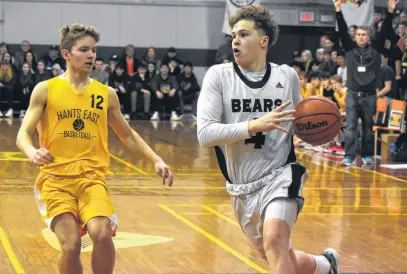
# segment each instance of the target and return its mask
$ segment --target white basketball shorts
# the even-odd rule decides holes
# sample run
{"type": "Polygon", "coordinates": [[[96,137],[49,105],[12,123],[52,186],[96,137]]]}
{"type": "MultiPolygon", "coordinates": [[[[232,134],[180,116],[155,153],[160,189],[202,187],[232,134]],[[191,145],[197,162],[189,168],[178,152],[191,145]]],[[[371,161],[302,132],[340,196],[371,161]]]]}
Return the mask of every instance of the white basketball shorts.
{"type": "MultiPolygon", "coordinates": [[[[232,197],[232,204],[236,218],[246,236],[255,248],[265,257],[263,245],[263,225],[266,220],[273,218],[277,218],[285,221],[292,228],[303,206],[304,202],[302,195],[302,189],[304,184],[308,178],[309,174],[305,167],[295,162],[286,165],[274,171],[270,174],[257,181],[252,182],[248,184],[235,184],[227,183],[226,188],[228,192],[232,197]]],[[[288,247],[291,248],[291,240],[288,247]]]]}

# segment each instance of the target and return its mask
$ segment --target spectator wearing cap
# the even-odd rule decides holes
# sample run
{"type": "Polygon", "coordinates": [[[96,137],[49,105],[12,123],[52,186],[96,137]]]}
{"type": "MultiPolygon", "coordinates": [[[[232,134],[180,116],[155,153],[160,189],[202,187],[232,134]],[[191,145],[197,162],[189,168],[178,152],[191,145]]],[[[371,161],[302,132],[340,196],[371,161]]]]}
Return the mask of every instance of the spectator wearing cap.
{"type": "Polygon", "coordinates": [[[124,64],[125,73],[126,73],[131,76],[132,76],[136,73],[138,68],[140,64],[140,61],[135,57],[135,53],[134,46],[130,44],[126,46],[124,55],[120,61],[120,62],[124,64]]]}
{"type": "Polygon", "coordinates": [[[90,76],[92,78],[100,82],[100,83],[107,84],[109,79],[109,73],[108,73],[105,71],[103,71],[104,63],[102,58],[97,58],[95,61],[95,68],[92,72],[90,76]]]}
{"type": "Polygon", "coordinates": [[[134,85],[133,91],[131,94],[131,111],[133,115],[136,114],[139,101],[140,98],[143,98],[143,109],[144,111],[142,115],[142,120],[146,120],[150,117],[151,94],[152,94],[151,81],[146,76],[147,68],[145,64],[140,64],[137,72],[132,78],[132,85],[134,85]]]}
{"type": "Polygon", "coordinates": [[[123,115],[126,120],[130,120],[130,98],[131,88],[128,84],[131,82],[130,77],[125,71],[125,65],[121,63],[118,63],[115,68],[115,70],[111,73],[109,78],[108,85],[113,88],[116,92],[118,96],[120,104],[121,104],[122,110],[123,115]]]}
{"type": "Polygon", "coordinates": [[[162,63],[164,63],[168,65],[173,61],[178,65],[178,67],[177,71],[174,70],[172,73],[173,75],[177,75],[179,74],[181,69],[179,66],[182,65],[183,65],[183,61],[180,60],[177,56],[176,50],[174,47],[170,47],[167,52],[167,55],[163,57],[162,63]]]}
{"type": "Polygon", "coordinates": [[[9,117],[9,118],[13,117],[13,107],[14,91],[16,80],[16,75],[15,73],[8,62],[4,60],[3,60],[1,61],[0,62],[0,101],[1,103],[3,99],[6,99],[8,103],[8,107],[6,112],[4,114],[5,117],[9,117]]]}
{"type": "Polygon", "coordinates": [[[180,119],[176,112],[177,107],[178,103],[178,98],[177,92],[179,88],[178,84],[174,76],[169,75],[169,65],[163,62],[160,68],[160,72],[153,78],[151,82],[152,92],[152,109],[154,112],[150,120],[159,120],[164,108],[166,109],[167,114],[171,113],[171,120],[175,121],[180,119]]]}
{"type": "Polygon", "coordinates": [[[109,61],[108,66],[106,66],[104,71],[110,74],[114,71],[116,66],[119,62],[119,56],[115,54],[114,54],[110,57],[109,61]]]}
{"type": "Polygon", "coordinates": [[[62,70],[66,70],[66,67],[65,60],[61,57],[59,53],[58,46],[54,45],[52,46],[50,46],[48,54],[46,55],[42,58],[46,63],[46,68],[47,70],[51,70],[53,65],[56,63],[59,64],[62,70]]]}
{"type": "Polygon", "coordinates": [[[192,109],[191,111],[195,120],[196,118],[197,102],[199,97],[200,87],[197,80],[195,75],[193,72],[193,67],[191,62],[184,62],[184,71],[177,77],[177,81],[179,85],[180,110],[181,114],[185,113],[184,105],[192,105],[192,109]]]}

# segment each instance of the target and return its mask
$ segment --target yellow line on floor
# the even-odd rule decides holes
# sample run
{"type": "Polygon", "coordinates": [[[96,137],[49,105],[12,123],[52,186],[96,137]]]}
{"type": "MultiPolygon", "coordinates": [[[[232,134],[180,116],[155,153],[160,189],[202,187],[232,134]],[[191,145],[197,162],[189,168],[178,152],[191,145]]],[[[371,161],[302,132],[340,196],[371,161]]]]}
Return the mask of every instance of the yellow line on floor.
{"type": "Polygon", "coordinates": [[[14,252],[12,247],[1,226],[0,227],[0,239],[6,252],[9,259],[16,273],[20,274],[24,274],[25,272],[22,267],[15,253],[14,252]]]}
{"type": "Polygon", "coordinates": [[[132,164],[128,162],[123,159],[116,156],[111,153],[110,152],[110,156],[117,161],[127,166],[128,167],[129,167],[138,172],[141,174],[148,176],[148,174],[142,170],[138,168],[132,164]]]}
{"type": "Polygon", "coordinates": [[[216,237],[209,233],[205,230],[189,221],[189,220],[180,215],[176,212],[170,208],[164,205],[160,204],[158,204],[158,206],[191,228],[222,248],[237,258],[257,271],[261,273],[268,273],[268,271],[250,260],[237,251],[232,248],[228,245],[216,237]]]}
{"type": "Polygon", "coordinates": [[[240,225],[234,220],[228,217],[213,209],[205,205],[201,205],[201,207],[218,217],[238,227],[240,227],[240,225]]]}

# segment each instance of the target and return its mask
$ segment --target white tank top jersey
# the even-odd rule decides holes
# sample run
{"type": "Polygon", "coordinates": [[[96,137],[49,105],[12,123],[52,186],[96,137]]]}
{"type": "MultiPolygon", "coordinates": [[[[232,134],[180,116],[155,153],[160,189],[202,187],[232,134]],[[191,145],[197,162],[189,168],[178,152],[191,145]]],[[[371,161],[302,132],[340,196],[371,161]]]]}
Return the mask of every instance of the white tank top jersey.
{"type": "Polygon", "coordinates": [[[243,72],[235,62],[211,66],[204,78],[198,102],[197,119],[197,132],[199,143],[204,147],[215,147],[216,154],[221,171],[228,182],[235,184],[246,184],[260,179],[288,163],[296,161],[292,135],[291,122],[280,123],[283,127],[289,129],[290,134],[278,130],[274,130],[249,136],[248,129],[248,121],[261,117],[282,104],[291,100],[293,103],[284,110],[292,110],[302,99],[301,95],[299,78],[294,69],[286,65],[278,65],[271,63],[267,63],[265,72],[243,72]]]}

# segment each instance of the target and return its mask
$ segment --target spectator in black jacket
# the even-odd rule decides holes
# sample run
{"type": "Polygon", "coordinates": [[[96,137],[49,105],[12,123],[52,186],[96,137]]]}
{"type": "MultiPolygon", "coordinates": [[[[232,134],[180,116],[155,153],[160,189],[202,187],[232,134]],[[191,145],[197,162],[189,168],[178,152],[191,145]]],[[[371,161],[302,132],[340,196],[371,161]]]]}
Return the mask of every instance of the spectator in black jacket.
{"type": "Polygon", "coordinates": [[[357,152],[357,143],[358,135],[357,133],[359,117],[362,121],[362,140],[361,155],[364,164],[373,164],[373,134],[372,130],[373,124],[373,117],[376,112],[376,88],[378,87],[380,78],[381,54],[384,50],[384,44],[385,40],[384,35],[380,32],[379,40],[373,40],[369,43],[370,38],[367,27],[359,27],[356,31],[355,41],[354,42],[349,34],[347,25],[341,11],[341,1],[337,0],[333,3],[335,5],[339,36],[343,46],[347,67],[347,83],[348,91],[346,97],[346,119],[345,142],[345,157],[342,161],[342,164],[349,165],[353,165],[357,152]]]}
{"type": "Polygon", "coordinates": [[[31,65],[26,62],[22,65],[21,71],[18,77],[16,85],[17,86],[16,90],[18,91],[20,99],[20,118],[23,118],[28,107],[31,96],[32,91],[34,87],[35,82],[35,78],[31,68],[31,65]]]}
{"type": "Polygon", "coordinates": [[[191,62],[185,62],[184,67],[184,71],[178,76],[177,81],[179,85],[180,109],[181,114],[185,113],[184,106],[186,104],[192,104],[192,114],[194,118],[196,118],[197,102],[199,95],[200,87],[197,80],[195,75],[193,72],[193,67],[191,62]]]}
{"type": "Polygon", "coordinates": [[[151,98],[151,91],[152,91],[150,79],[146,78],[146,74],[147,68],[144,64],[141,64],[138,69],[138,73],[133,76],[132,80],[134,84],[134,90],[131,94],[131,110],[132,114],[136,114],[137,111],[138,101],[139,98],[143,98],[143,102],[144,112],[142,117],[143,121],[149,118],[151,98]]]}
{"type": "Polygon", "coordinates": [[[140,64],[140,61],[135,57],[135,53],[134,46],[130,44],[128,45],[127,45],[125,49],[125,53],[122,58],[120,62],[125,65],[123,67],[124,69],[126,74],[130,74],[128,75],[132,76],[136,73],[138,68],[140,64]]]}
{"type": "Polygon", "coordinates": [[[130,81],[130,76],[126,73],[124,71],[124,65],[120,63],[118,64],[117,64],[114,71],[110,74],[108,84],[110,87],[114,88],[117,93],[120,103],[122,107],[122,111],[123,115],[126,120],[130,120],[130,96],[131,90],[129,90],[129,86],[128,84],[130,81]]]}

